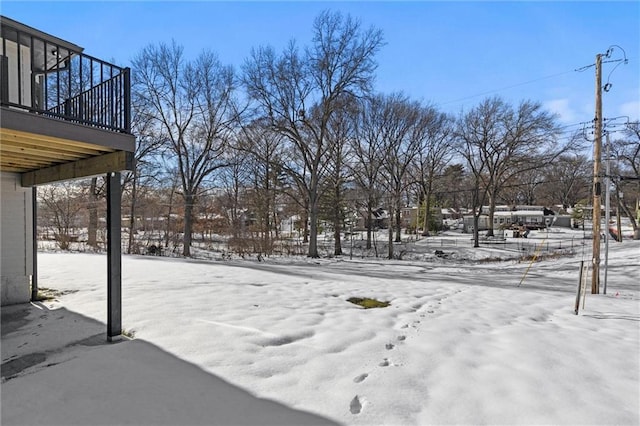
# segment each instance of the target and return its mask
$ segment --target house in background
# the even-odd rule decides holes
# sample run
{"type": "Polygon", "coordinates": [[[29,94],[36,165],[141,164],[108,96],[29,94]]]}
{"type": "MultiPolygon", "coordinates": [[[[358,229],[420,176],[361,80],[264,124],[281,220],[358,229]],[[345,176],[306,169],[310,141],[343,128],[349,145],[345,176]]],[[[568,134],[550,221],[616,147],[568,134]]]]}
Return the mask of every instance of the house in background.
{"type": "Polygon", "coordinates": [[[30,302],[37,295],[37,260],[35,234],[35,188],[40,185],[106,174],[108,235],[107,272],[108,300],[107,337],[109,341],[121,334],[121,184],[120,171],[132,169],[136,141],[130,129],[130,71],[84,54],[81,47],[0,15],[0,175],[1,181],[0,204],[0,259],[1,305],[30,302]]]}
{"type": "MultiPolygon", "coordinates": [[[[488,212],[489,214],[489,206],[483,206],[481,213],[478,219],[478,230],[481,231],[492,229],[496,230],[509,228],[513,225],[530,229],[540,229],[545,228],[554,222],[554,212],[542,206],[516,206],[512,207],[506,206],[496,206],[494,213],[493,226],[490,226],[488,212]]],[[[468,233],[473,232],[474,222],[474,217],[472,213],[464,216],[463,221],[464,225],[463,232],[468,233]]]]}

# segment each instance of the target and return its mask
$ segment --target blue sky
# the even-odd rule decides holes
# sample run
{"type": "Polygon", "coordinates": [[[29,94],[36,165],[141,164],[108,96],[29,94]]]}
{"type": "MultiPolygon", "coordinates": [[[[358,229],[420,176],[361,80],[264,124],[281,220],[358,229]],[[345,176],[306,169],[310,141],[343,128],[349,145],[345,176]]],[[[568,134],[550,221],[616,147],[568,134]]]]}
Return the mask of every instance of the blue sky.
{"type": "MultiPolygon", "coordinates": [[[[386,44],[378,55],[376,89],[381,92],[403,91],[412,98],[434,104],[444,111],[454,113],[476,106],[484,97],[498,95],[515,104],[524,98],[538,101],[558,114],[565,125],[593,120],[594,114],[594,67],[578,73],[574,70],[594,63],[596,54],[605,52],[610,45],[618,45],[625,50],[630,63],[618,67],[611,73],[616,64],[603,64],[603,85],[610,75],[611,90],[603,96],[603,115],[609,118],[626,115],[636,122],[640,117],[640,1],[614,2],[551,2],[545,1],[523,2],[435,2],[431,1],[393,2],[264,2],[222,2],[210,1],[188,2],[151,1],[123,2],[46,2],[2,0],[1,14],[84,47],[85,53],[126,66],[137,53],[148,44],[174,40],[185,47],[187,57],[194,57],[205,48],[215,51],[223,63],[239,68],[253,47],[270,44],[279,51],[293,38],[301,45],[309,43],[313,19],[324,9],[336,10],[360,19],[364,27],[374,26],[383,30],[386,44]]],[[[623,58],[622,51],[616,47],[611,59],[623,58]]]]}

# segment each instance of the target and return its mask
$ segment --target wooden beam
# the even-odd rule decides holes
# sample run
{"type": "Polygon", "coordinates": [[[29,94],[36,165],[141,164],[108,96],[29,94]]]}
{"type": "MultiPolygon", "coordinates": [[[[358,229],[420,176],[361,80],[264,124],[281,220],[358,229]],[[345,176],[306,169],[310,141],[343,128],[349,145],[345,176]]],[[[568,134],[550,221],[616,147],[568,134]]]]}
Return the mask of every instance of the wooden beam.
{"type": "Polygon", "coordinates": [[[36,149],[40,150],[44,149],[51,152],[54,155],[59,152],[63,153],[78,154],[95,155],[108,152],[113,152],[113,149],[108,149],[95,145],[91,145],[79,142],[75,143],[71,141],[60,139],[56,139],[45,137],[39,137],[33,134],[27,134],[10,130],[0,130],[0,138],[3,150],[7,147],[12,147],[24,149],[36,149]]]}
{"type": "Polygon", "coordinates": [[[63,161],[57,161],[53,162],[51,159],[45,160],[36,158],[26,157],[23,155],[8,152],[0,151],[1,158],[0,159],[0,163],[4,165],[10,165],[23,167],[25,171],[40,168],[48,167],[57,164],[63,161]]]}
{"type": "Polygon", "coordinates": [[[56,182],[99,175],[110,172],[117,172],[127,170],[133,170],[134,164],[134,156],[133,152],[119,151],[114,152],[72,162],[34,171],[23,173],[21,183],[23,187],[28,187],[56,182]]]}
{"type": "Polygon", "coordinates": [[[4,156],[13,154],[15,157],[32,159],[36,159],[50,163],[53,157],[60,160],[60,162],[78,160],[86,157],[86,155],[65,153],[44,147],[39,149],[28,147],[18,147],[7,144],[3,140],[3,145],[0,152],[4,156]]]}

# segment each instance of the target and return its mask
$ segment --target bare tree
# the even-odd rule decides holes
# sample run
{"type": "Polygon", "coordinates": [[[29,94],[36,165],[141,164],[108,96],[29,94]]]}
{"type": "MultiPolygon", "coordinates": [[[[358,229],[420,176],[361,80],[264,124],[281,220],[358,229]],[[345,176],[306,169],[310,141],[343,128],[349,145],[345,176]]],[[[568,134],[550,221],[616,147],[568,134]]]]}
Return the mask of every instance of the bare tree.
{"type": "Polygon", "coordinates": [[[164,247],[168,249],[171,241],[174,242],[173,250],[175,250],[175,233],[177,232],[176,219],[178,208],[176,198],[180,184],[179,174],[172,164],[163,163],[162,168],[157,173],[157,179],[159,190],[159,197],[164,208],[162,209],[163,219],[163,233],[164,247]]]}
{"type": "Polygon", "coordinates": [[[328,128],[328,138],[331,142],[331,150],[327,164],[328,170],[325,199],[328,203],[327,207],[329,220],[333,223],[334,241],[334,255],[342,255],[341,233],[346,219],[345,214],[348,209],[346,202],[346,184],[349,178],[349,172],[347,165],[350,154],[351,141],[355,135],[354,131],[357,108],[356,100],[348,96],[342,96],[343,103],[331,117],[328,128]]]}
{"type": "Polygon", "coordinates": [[[579,201],[586,199],[590,196],[590,192],[592,181],[593,166],[591,162],[585,155],[577,153],[567,153],[560,156],[541,170],[543,182],[539,190],[539,195],[546,205],[557,204],[562,204],[564,208],[574,207],[579,201]]]}
{"type": "MultiPolygon", "coordinates": [[[[544,169],[535,170],[534,169],[523,171],[512,177],[511,181],[503,186],[497,198],[499,202],[512,206],[523,205],[533,205],[537,203],[539,193],[544,184],[544,169]]],[[[548,206],[554,203],[552,202],[547,203],[548,206]]]]}
{"type": "Polygon", "coordinates": [[[133,62],[134,88],[140,97],[144,97],[155,124],[166,139],[165,143],[179,173],[184,207],[183,256],[189,256],[192,236],[193,212],[199,190],[204,181],[226,164],[223,156],[237,115],[234,103],[234,74],[231,67],[222,65],[214,53],[205,50],[193,61],[185,61],[182,48],[173,43],[169,46],[164,44],[147,46],[137,55],[133,62]]]}
{"type": "Polygon", "coordinates": [[[441,176],[444,169],[451,160],[454,152],[452,146],[453,118],[436,110],[432,107],[424,107],[421,112],[421,125],[426,131],[421,146],[418,150],[412,172],[416,181],[425,204],[425,210],[422,235],[429,236],[429,225],[431,221],[431,204],[437,179],[441,176]]]}
{"type": "Polygon", "coordinates": [[[638,218],[640,218],[640,124],[637,122],[627,124],[624,134],[624,138],[614,141],[613,146],[613,150],[617,159],[617,170],[615,171],[618,176],[614,181],[616,192],[616,197],[619,205],[625,213],[633,227],[635,239],[640,239],[640,232],[638,222],[638,218]],[[629,204],[630,199],[634,201],[635,207],[629,204]]]}
{"type": "Polygon", "coordinates": [[[244,83],[251,98],[258,103],[263,113],[271,122],[274,129],[286,137],[304,163],[303,169],[308,172],[309,180],[304,184],[308,200],[310,226],[309,257],[318,257],[317,233],[320,192],[320,184],[326,172],[324,165],[331,150],[331,141],[328,137],[328,128],[331,117],[336,111],[342,96],[347,93],[357,96],[370,90],[375,68],[374,56],[382,44],[382,32],[376,29],[362,30],[359,22],[340,14],[326,11],[320,14],[314,22],[312,42],[301,55],[294,41],[277,57],[272,48],[262,47],[252,52],[244,67],[244,83]]]}
{"type": "Polygon", "coordinates": [[[402,196],[412,182],[410,178],[409,171],[419,151],[426,136],[427,128],[427,122],[422,114],[422,107],[419,103],[410,101],[405,95],[397,94],[385,95],[382,104],[382,117],[380,130],[382,135],[383,147],[383,155],[381,183],[386,192],[390,217],[389,230],[389,259],[393,258],[393,228],[397,229],[395,242],[401,242],[401,220],[400,213],[402,205],[402,196]]]}
{"type": "Polygon", "coordinates": [[[238,151],[238,155],[229,159],[230,166],[225,168],[218,178],[223,187],[223,193],[218,197],[218,201],[226,216],[229,228],[229,233],[234,240],[233,243],[238,245],[238,247],[244,247],[244,243],[242,240],[246,235],[247,231],[246,224],[248,220],[247,214],[252,213],[248,211],[247,194],[249,186],[255,184],[255,180],[251,178],[252,171],[249,167],[251,160],[242,156],[238,151]]]}
{"type": "Polygon", "coordinates": [[[73,239],[72,231],[77,225],[80,213],[85,206],[85,198],[80,187],[74,183],[64,182],[63,183],[51,184],[38,189],[39,204],[43,206],[37,211],[43,223],[54,228],[54,234],[57,244],[61,250],[70,250],[73,239]]]}
{"type": "Polygon", "coordinates": [[[267,120],[257,119],[242,127],[241,132],[234,147],[242,157],[253,178],[253,192],[248,200],[258,217],[258,225],[262,238],[263,251],[269,253],[271,249],[272,234],[277,232],[277,220],[276,201],[281,181],[283,138],[279,133],[273,131],[267,120]]]}
{"type": "Polygon", "coordinates": [[[436,196],[442,206],[450,208],[456,212],[460,213],[462,208],[471,205],[468,177],[463,164],[456,163],[448,166],[444,169],[440,177],[436,196]]]}
{"type": "Polygon", "coordinates": [[[88,208],[89,218],[87,232],[87,245],[95,250],[98,249],[97,237],[98,221],[98,211],[99,197],[101,194],[97,176],[90,179],[90,185],[88,189],[88,208]]]}
{"type": "Polygon", "coordinates": [[[355,136],[352,141],[353,160],[350,164],[350,172],[353,177],[358,192],[363,194],[363,204],[366,208],[365,225],[367,229],[366,249],[372,249],[373,211],[379,207],[381,193],[379,185],[379,177],[384,155],[384,143],[380,129],[382,122],[384,97],[380,96],[372,96],[365,99],[361,104],[358,117],[356,121],[355,136]]]}
{"type": "Polygon", "coordinates": [[[538,169],[562,153],[562,147],[555,146],[558,129],[553,115],[543,110],[540,104],[529,101],[522,101],[516,109],[499,98],[495,97],[484,100],[475,108],[460,117],[457,128],[457,137],[460,142],[459,152],[466,160],[470,170],[474,176],[474,206],[475,212],[474,229],[475,246],[478,247],[478,220],[484,203],[488,200],[489,205],[488,218],[489,225],[488,236],[493,236],[493,216],[500,191],[519,174],[529,170],[538,169]]]}
{"type": "Polygon", "coordinates": [[[157,175],[158,170],[162,167],[161,160],[162,153],[166,148],[162,146],[166,138],[163,133],[165,129],[161,126],[156,125],[153,106],[142,87],[138,86],[141,90],[135,90],[135,85],[132,95],[132,109],[131,124],[132,132],[136,137],[136,148],[134,156],[134,170],[125,174],[122,185],[124,194],[129,192],[129,233],[127,251],[130,255],[134,250],[135,242],[134,238],[136,221],[139,188],[147,186],[157,175]]]}

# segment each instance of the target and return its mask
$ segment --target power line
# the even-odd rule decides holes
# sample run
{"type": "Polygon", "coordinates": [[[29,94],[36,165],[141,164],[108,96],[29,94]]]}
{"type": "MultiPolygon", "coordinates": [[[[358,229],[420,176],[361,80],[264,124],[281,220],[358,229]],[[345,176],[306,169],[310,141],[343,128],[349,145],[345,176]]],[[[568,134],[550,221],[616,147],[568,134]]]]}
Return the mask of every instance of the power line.
{"type": "MultiPolygon", "coordinates": [[[[595,63],[575,69],[554,74],[499,88],[464,97],[449,101],[438,103],[436,103],[436,106],[441,106],[459,102],[470,99],[525,85],[575,72],[583,72],[595,66],[595,63]]],[[[602,64],[609,63],[617,63],[617,65],[612,69],[607,78],[607,81],[603,89],[606,93],[611,87],[609,80],[614,70],[621,64],[628,64],[629,60],[626,56],[626,53],[623,48],[617,45],[611,45],[603,55],[606,58],[610,58],[614,50],[614,47],[622,51],[623,58],[621,59],[602,60],[602,64]]]]}
{"type": "Polygon", "coordinates": [[[576,70],[570,70],[539,78],[512,85],[499,88],[469,96],[449,101],[435,104],[437,106],[441,106],[449,104],[455,103],[485,95],[517,87],[533,83],[540,81],[557,77],[563,75],[575,72],[576,70]]]}

